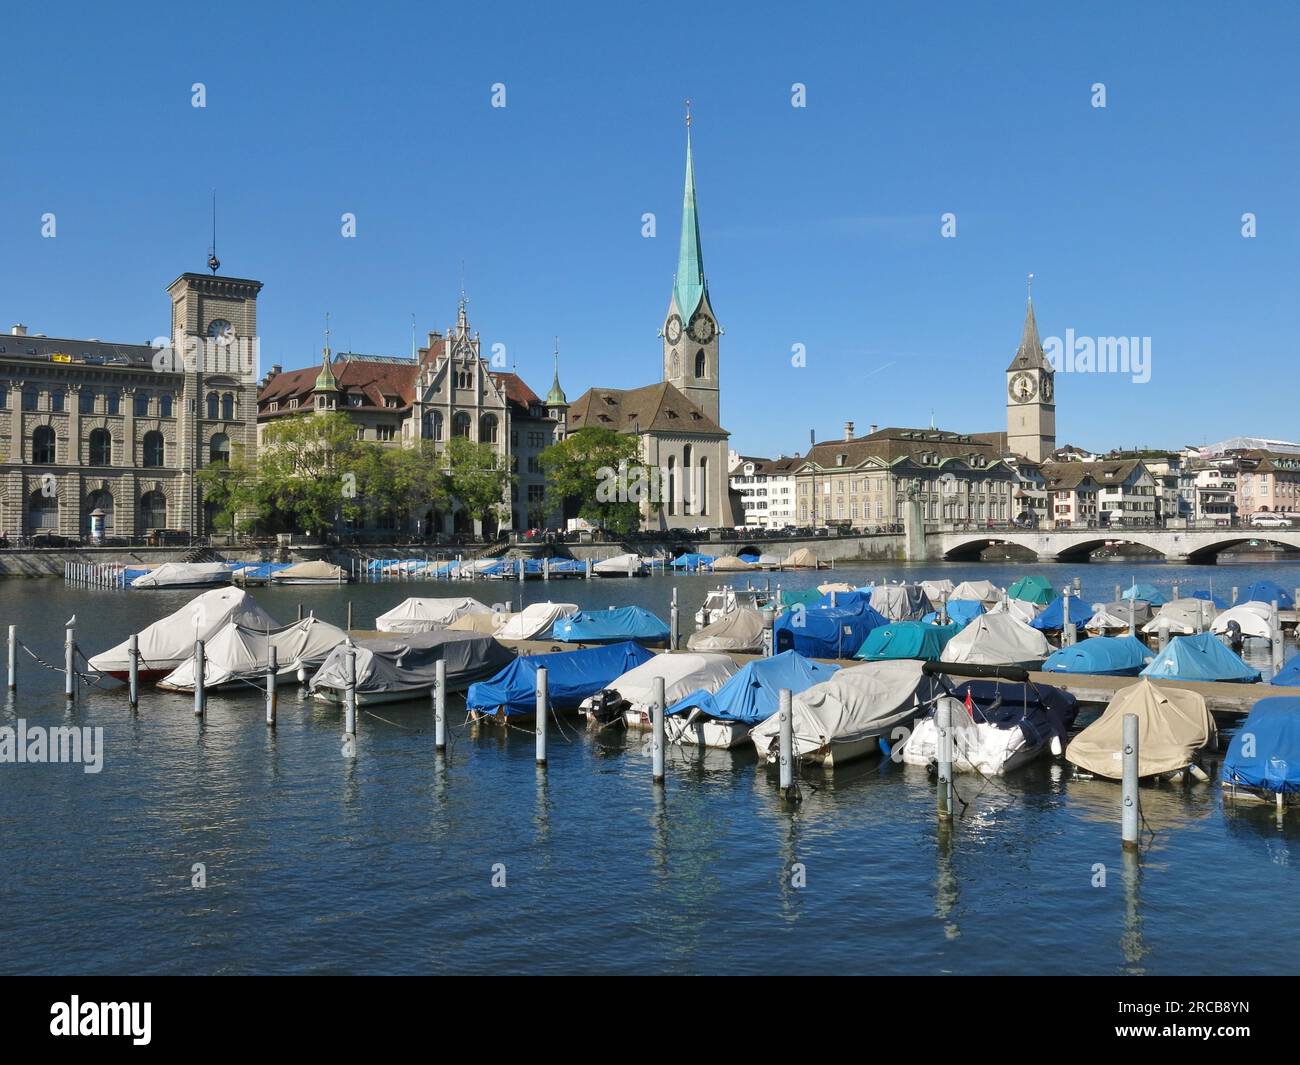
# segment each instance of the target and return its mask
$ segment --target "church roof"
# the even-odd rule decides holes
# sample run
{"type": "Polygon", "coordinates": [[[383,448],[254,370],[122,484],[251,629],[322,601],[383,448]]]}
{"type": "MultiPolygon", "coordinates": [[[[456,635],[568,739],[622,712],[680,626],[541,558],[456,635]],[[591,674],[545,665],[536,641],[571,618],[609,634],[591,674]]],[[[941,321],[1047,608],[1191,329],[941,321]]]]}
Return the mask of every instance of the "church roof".
{"type": "Polygon", "coordinates": [[[679,258],[673,292],[678,310],[683,319],[688,321],[707,293],[702,261],[702,250],[698,220],[691,139],[688,124],[685,178],[679,258]]]}
{"type": "Polygon", "coordinates": [[[936,455],[940,464],[951,459],[965,460],[974,455],[991,464],[1000,458],[1000,453],[986,441],[971,435],[936,429],[918,429],[890,427],[868,435],[849,440],[833,439],[816,444],[803,456],[801,464],[811,463],[822,469],[856,466],[870,459],[889,465],[899,460],[913,458],[923,453],[936,455]]]}
{"type": "Polygon", "coordinates": [[[1028,304],[1021,342],[1008,368],[1008,372],[1019,370],[1049,368],[1039,337],[1032,300],[1028,304]]]}
{"type": "Polygon", "coordinates": [[[560,384],[558,373],[558,346],[555,357],[553,382],[547,397],[546,402],[548,406],[567,406],[568,403],[567,398],[560,384]]]}
{"type": "Polygon", "coordinates": [[[728,436],[727,432],[673,385],[661,383],[628,390],[599,388],[590,389],[577,399],[570,407],[568,425],[571,432],[588,427],[598,427],[624,433],[644,432],[683,433],[698,435],[728,436]]]}

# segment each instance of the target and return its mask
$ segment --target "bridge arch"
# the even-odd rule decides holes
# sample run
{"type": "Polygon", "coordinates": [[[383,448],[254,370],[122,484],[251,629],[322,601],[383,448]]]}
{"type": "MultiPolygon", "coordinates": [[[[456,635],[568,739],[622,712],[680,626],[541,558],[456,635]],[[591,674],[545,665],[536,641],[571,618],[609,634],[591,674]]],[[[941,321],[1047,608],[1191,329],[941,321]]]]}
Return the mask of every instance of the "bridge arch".
{"type": "Polygon", "coordinates": [[[1187,562],[1194,564],[1216,564],[1219,555],[1231,548],[1247,544],[1257,544],[1262,548],[1280,549],[1295,554],[1300,548],[1297,544],[1264,536],[1238,533],[1238,534],[1217,539],[1212,539],[1187,552],[1187,562]]]}
{"type": "Polygon", "coordinates": [[[978,537],[974,537],[948,547],[943,553],[943,561],[979,561],[983,552],[992,546],[1000,546],[1011,544],[1018,546],[1025,546],[1017,541],[989,534],[978,537]]]}
{"type": "Polygon", "coordinates": [[[1160,559],[1168,557],[1165,551],[1140,537],[1131,535],[1117,535],[1113,531],[1108,535],[1100,535],[1096,537],[1074,537],[1057,541],[1062,545],[1055,555],[1055,560],[1061,562],[1087,562],[1094,551],[1115,544],[1123,544],[1142,548],[1160,559]]]}

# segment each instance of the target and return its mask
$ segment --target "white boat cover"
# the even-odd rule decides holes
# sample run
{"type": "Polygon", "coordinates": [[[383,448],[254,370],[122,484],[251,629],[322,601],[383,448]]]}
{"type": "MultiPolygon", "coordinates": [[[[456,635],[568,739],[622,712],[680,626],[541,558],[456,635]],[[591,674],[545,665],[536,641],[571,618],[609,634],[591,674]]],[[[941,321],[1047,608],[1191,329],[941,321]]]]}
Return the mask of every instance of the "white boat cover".
{"type": "Polygon", "coordinates": [[[871,608],[892,621],[919,620],[933,609],[929,600],[919,585],[908,585],[884,584],[871,587],[870,604],[871,608]]]}
{"type": "Polygon", "coordinates": [[[761,611],[751,607],[740,607],[724,615],[717,621],[700,629],[690,636],[687,642],[688,649],[692,651],[720,651],[757,653],[762,650],[764,623],[761,611]]]}
{"type": "MultiPolygon", "coordinates": [[[[666,653],[655,655],[647,661],[620,676],[604,689],[614,691],[631,705],[630,710],[638,713],[648,708],[654,696],[654,681],[661,676],[664,680],[666,706],[671,706],[698,690],[714,693],[738,671],[739,667],[729,655],[718,653],[666,653]]],[[[584,700],[584,707],[592,701],[584,700]]]]}
{"type": "MultiPolygon", "coordinates": [[[[895,726],[908,723],[926,712],[928,702],[941,692],[936,680],[922,672],[923,663],[913,660],[887,660],[841,669],[826,681],[814,685],[795,695],[792,701],[793,750],[798,758],[815,757],[838,744],[861,743],[888,734],[895,726]]],[[[779,714],[774,714],[752,728],[750,735],[762,761],[775,755],[779,745],[779,714]]]]}
{"type": "MultiPolygon", "coordinates": [[[[280,623],[259,606],[248,592],[239,587],[215,588],[201,594],[173,613],[152,624],[139,633],[140,670],[144,671],[173,670],[193,654],[195,640],[208,640],[231,621],[261,629],[279,628],[280,623]]],[[[129,671],[128,640],[89,659],[90,668],[100,672],[125,672],[129,671]]]]}
{"type": "Polygon", "coordinates": [[[497,632],[498,638],[520,640],[545,637],[556,622],[577,613],[580,609],[576,604],[544,602],[531,604],[512,616],[497,632]]]}
{"type": "Polygon", "coordinates": [[[1156,614],[1141,628],[1144,634],[1158,633],[1160,626],[1160,618],[1169,619],[1169,631],[1176,635],[1185,635],[1198,633],[1211,626],[1217,615],[1217,609],[1211,601],[1195,598],[1181,598],[1167,602],[1161,606],[1156,614]]]}
{"type": "Polygon", "coordinates": [[[955,584],[947,578],[938,580],[923,580],[918,583],[929,600],[936,608],[947,600],[955,590],[955,584]]]}
{"type": "Polygon", "coordinates": [[[746,562],[737,556],[725,555],[715,559],[711,568],[713,572],[725,572],[748,571],[756,568],[753,564],[746,562]]]}
{"type": "Polygon", "coordinates": [[[317,560],[298,563],[272,573],[270,579],[274,583],[286,583],[296,581],[326,581],[341,582],[346,579],[346,574],[342,567],[324,561],[317,560]]]}
{"type": "Polygon", "coordinates": [[[976,617],[947,643],[940,656],[941,662],[988,665],[1001,665],[1042,662],[1052,651],[1043,633],[1029,626],[1011,614],[990,612],[976,617]]]}
{"type": "Polygon", "coordinates": [[[410,597],[376,619],[376,629],[381,632],[400,633],[424,632],[444,628],[462,616],[472,613],[490,613],[492,609],[471,597],[439,598],[410,597]]]}
{"type": "Polygon", "coordinates": [[[1217,741],[1217,731],[1204,699],[1199,693],[1185,689],[1159,686],[1144,678],[1115,694],[1103,714],[1069,743],[1065,754],[1069,761],[1093,774],[1116,779],[1122,778],[1123,718],[1126,714],[1137,714],[1139,735],[1139,776],[1148,776],[1176,771],[1190,764],[1194,752],[1217,741]]]}
{"type": "Polygon", "coordinates": [[[774,568],[779,568],[782,564],[784,560],[780,557],[769,553],[765,553],[759,556],[757,564],[760,567],[765,569],[774,568]]]}
{"type": "Polygon", "coordinates": [[[194,586],[206,584],[218,584],[228,582],[230,578],[230,569],[225,563],[192,563],[168,562],[158,566],[132,580],[131,587],[144,589],[155,588],[194,586]]]}
{"type": "Polygon", "coordinates": [[[983,580],[965,581],[957,585],[949,594],[949,598],[960,600],[970,600],[983,602],[987,606],[991,606],[998,602],[1002,599],[1002,591],[990,581],[983,580]]]}
{"type": "Polygon", "coordinates": [[[791,553],[782,563],[784,568],[805,568],[818,569],[820,564],[816,555],[809,548],[800,548],[791,553]]]}
{"type": "Polygon", "coordinates": [[[1025,623],[1032,621],[1037,615],[1039,611],[1035,605],[1025,600],[1015,599],[1005,599],[998,602],[988,609],[987,613],[995,615],[1002,614],[1007,614],[1025,623]]]}
{"type": "MultiPolygon", "coordinates": [[[[1028,757],[1030,746],[1021,727],[999,728],[992,724],[974,722],[961,701],[946,695],[941,698],[951,704],[951,719],[953,723],[953,764],[956,771],[976,771],[989,776],[1002,774],[1013,764],[1028,757]]],[[[907,764],[927,766],[937,759],[939,738],[936,715],[918,721],[903,747],[900,757],[907,764]]]]}
{"type": "Polygon", "coordinates": [[[640,556],[636,554],[627,553],[592,564],[593,573],[597,575],[621,575],[636,574],[641,571],[642,562],[640,556]]]}
{"type": "MultiPolygon", "coordinates": [[[[1106,604],[1095,604],[1093,617],[1083,625],[1085,629],[1092,632],[1112,632],[1122,630],[1127,631],[1129,624],[1129,600],[1124,600],[1106,604]]],[[[1142,625],[1151,618],[1151,608],[1148,602],[1141,600],[1133,600],[1133,620],[1138,627],[1142,625]]]]}
{"type": "MultiPolygon", "coordinates": [[[[361,641],[356,644],[356,689],[359,694],[397,694],[409,692],[413,697],[430,691],[435,681],[436,661],[445,659],[447,686],[451,689],[464,688],[471,682],[491,675],[513,660],[511,652],[493,638],[484,634],[443,629],[361,641]]],[[[313,693],[321,688],[347,689],[347,644],[336,645],[308,685],[313,693]]]]}
{"type": "MultiPolygon", "coordinates": [[[[309,670],[316,669],[336,646],[345,641],[347,635],[342,629],[312,616],[290,624],[269,630],[233,622],[228,623],[205,644],[205,688],[211,688],[241,680],[259,684],[264,681],[269,664],[271,646],[277,650],[277,676],[293,676],[301,665],[309,670]]],[[[193,654],[158,683],[160,688],[193,692],[196,678],[194,658],[193,654]]]]}
{"type": "Polygon", "coordinates": [[[1228,624],[1236,620],[1244,636],[1266,639],[1271,639],[1271,604],[1255,601],[1250,601],[1230,608],[1217,615],[1211,625],[1211,631],[1218,635],[1228,634],[1228,624]]]}

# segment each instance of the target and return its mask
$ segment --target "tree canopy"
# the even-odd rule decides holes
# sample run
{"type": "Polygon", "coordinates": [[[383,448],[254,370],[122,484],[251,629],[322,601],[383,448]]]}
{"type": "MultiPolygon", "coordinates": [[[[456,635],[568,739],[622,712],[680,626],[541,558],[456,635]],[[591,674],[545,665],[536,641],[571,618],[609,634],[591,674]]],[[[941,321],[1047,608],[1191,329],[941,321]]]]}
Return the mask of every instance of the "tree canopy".
{"type": "Polygon", "coordinates": [[[579,516],[616,535],[625,536],[636,532],[640,523],[642,501],[652,489],[654,478],[640,466],[639,445],[637,438],[599,427],[586,427],[546,449],[539,459],[547,478],[547,491],[552,507],[562,510],[576,508],[579,516]]]}

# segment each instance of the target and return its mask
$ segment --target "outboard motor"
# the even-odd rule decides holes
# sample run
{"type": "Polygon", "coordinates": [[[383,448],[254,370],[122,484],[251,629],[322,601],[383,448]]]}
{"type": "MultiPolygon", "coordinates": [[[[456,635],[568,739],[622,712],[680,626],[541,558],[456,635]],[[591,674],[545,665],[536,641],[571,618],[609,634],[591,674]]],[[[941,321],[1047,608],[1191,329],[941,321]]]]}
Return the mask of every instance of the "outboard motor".
{"type": "Polygon", "coordinates": [[[593,728],[602,728],[617,724],[626,724],[624,714],[628,706],[627,702],[613,689],[604,689],[593,696],[588,714],[588,725],[593,728]]]}
{"type": "Polygon", "coordinates": [[[1234,620],[1230,620],[1227,625],[1227,630],[1229,637],[1229,644],[1234,653],[1240,655],[1244,647],[1244,638],[1241,627],[1238,621],[1234,620]]]}

